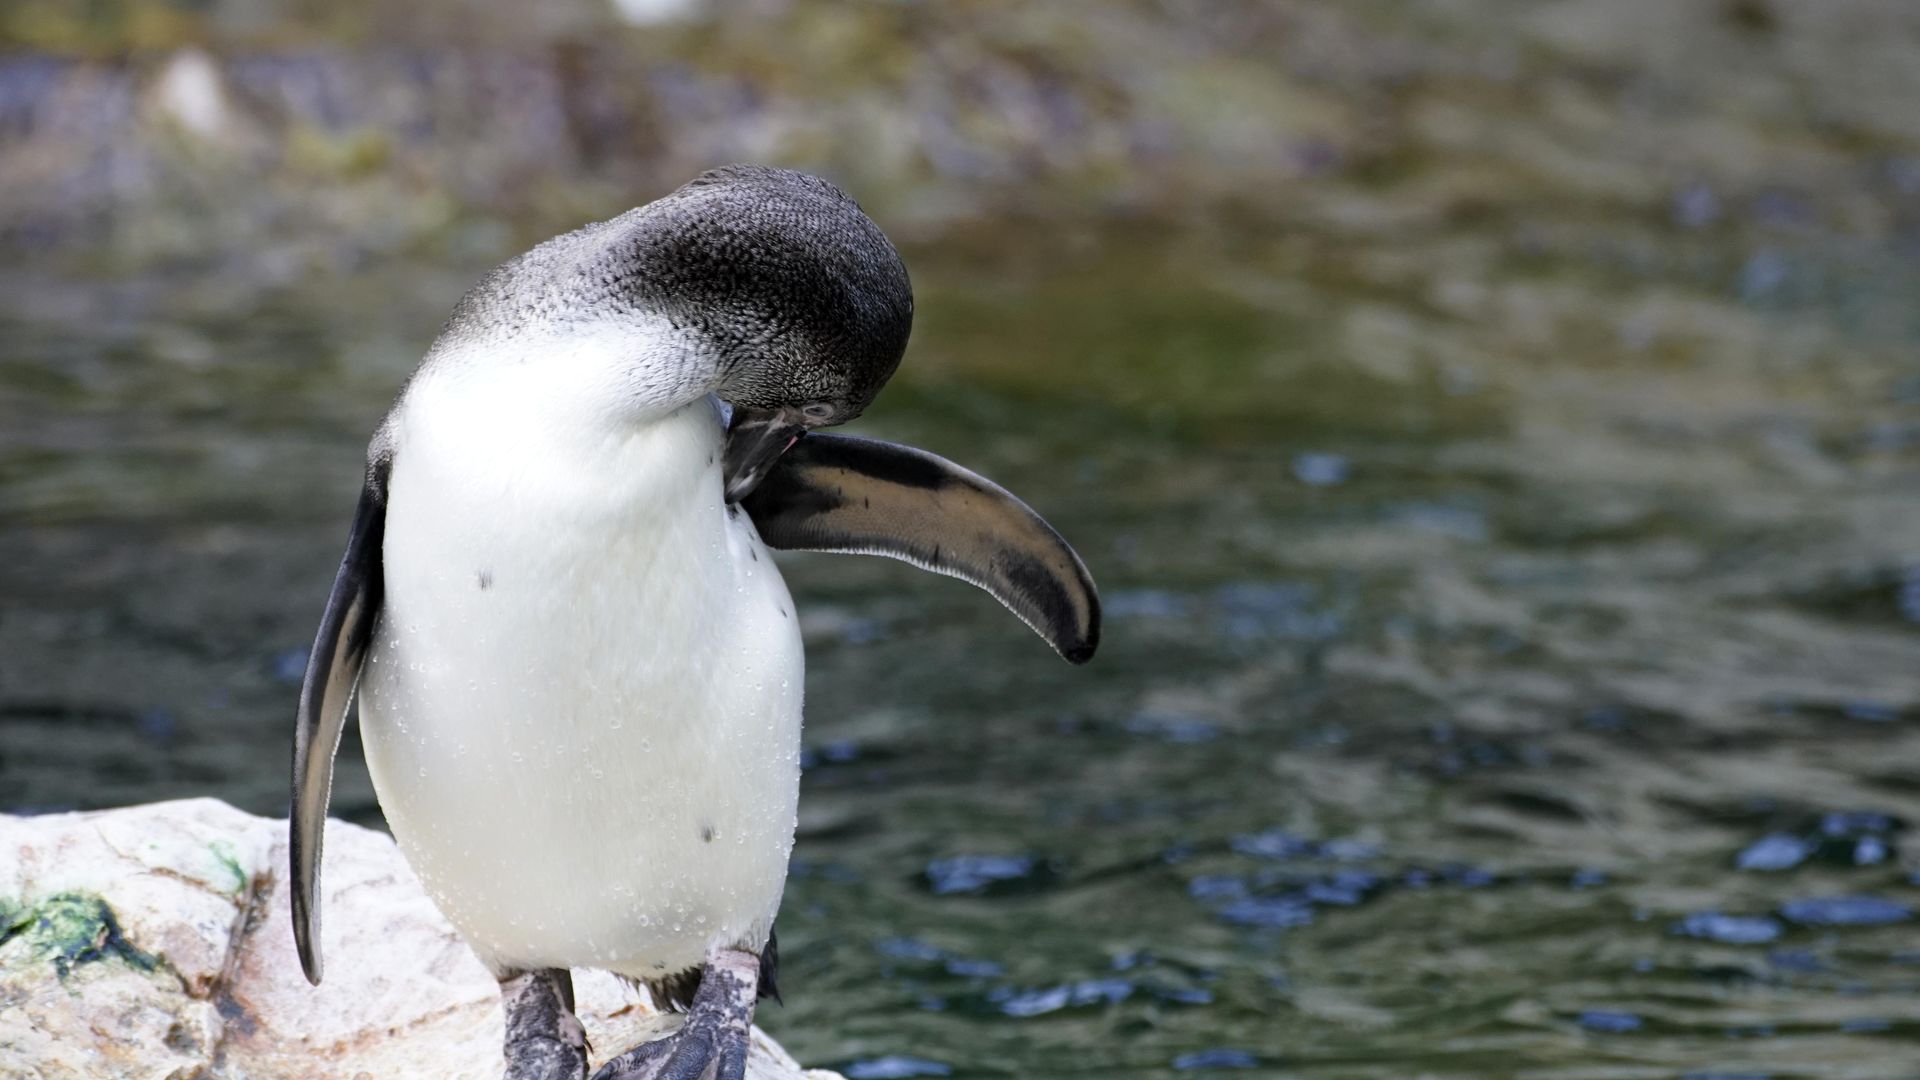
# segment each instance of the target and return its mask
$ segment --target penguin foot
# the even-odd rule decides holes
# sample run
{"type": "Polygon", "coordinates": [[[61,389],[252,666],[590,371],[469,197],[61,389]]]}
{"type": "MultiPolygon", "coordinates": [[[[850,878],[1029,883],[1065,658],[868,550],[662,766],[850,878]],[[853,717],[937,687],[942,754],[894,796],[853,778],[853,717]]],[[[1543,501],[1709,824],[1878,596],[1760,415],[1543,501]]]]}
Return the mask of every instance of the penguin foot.
{"type": "Polygon", "coordinates": [[[499,979],[505,1016],[505,1080],[582,1080],[588,1070],[585,1030],[574,1014],[574,997],[570,972],[565,969],[546,969],[537,971],[512,973],[499,979]]]}
{"type": "Polygon", "coordinates": [[[637,1046],[602,1065],[591,1080],[744,1080],[760,967],[760,957],[741,949],[719,949],[710,954],[684,1024],[676,1034],[637,1046]]]}

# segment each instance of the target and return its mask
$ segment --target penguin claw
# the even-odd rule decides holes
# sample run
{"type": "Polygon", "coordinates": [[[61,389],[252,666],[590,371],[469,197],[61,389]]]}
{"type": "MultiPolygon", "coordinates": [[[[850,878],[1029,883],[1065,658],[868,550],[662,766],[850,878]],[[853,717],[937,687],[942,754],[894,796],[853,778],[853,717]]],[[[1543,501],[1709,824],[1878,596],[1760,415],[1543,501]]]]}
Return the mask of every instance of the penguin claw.
{"type": "Polygon", "coordinates": [[[677,1034],[635,1047],[608,1061],[593,1074],[592,1080],[658,1080],[664,1073],[666,1067],[682,1048],[677,1034]]]}
{"type": "Polygon", "coordinates": [[[745,1080],[749,1046],[749,1040],[746,1035],[729,1041],[722,1047],[715,1080],[745,1080]]]}
{"type": "Polygon", "coordinates": [[[750,1044],[752,1018],[758,983],[759,957],[743,950],[727,949],[712,954],[683,1026],[675,1034],[643,1044],[604,1063],[592,1076],[594,1080],[743,1080],[750,1044]]]}
{"type": "Polygon", "coordinates": [[[749,1038],[745,1031],[723,1030],[716,1024],[690,1018],[680,1031],[670,1036],[643,1044],[607,1062],[593,1074],[592,1080],[706,1080],[744,1080],[749,1038]]]}

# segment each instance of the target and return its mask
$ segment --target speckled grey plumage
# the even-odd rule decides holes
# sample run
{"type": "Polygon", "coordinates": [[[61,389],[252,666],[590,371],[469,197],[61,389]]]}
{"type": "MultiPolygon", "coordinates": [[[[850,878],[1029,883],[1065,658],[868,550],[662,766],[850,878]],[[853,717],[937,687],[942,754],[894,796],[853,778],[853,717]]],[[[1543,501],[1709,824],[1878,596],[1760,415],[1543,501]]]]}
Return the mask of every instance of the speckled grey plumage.
{"type": "Polygon", "coordinates": [[[459,302],[443,330],[436,355],[459,354],[458,345],[509,338],[529,328],[612,321],[628,316],[661,316],[720,356],[721,395],[735,404],[759,409],[811,402],[832,403],[837,424],[860,414],[898,366],[910,331],[914,306],[906,268],[891,243],[850,197],[826,180],[787,170],[747,165],[716,167],[651,204],[547,241],[490,272],[459,302]]]}

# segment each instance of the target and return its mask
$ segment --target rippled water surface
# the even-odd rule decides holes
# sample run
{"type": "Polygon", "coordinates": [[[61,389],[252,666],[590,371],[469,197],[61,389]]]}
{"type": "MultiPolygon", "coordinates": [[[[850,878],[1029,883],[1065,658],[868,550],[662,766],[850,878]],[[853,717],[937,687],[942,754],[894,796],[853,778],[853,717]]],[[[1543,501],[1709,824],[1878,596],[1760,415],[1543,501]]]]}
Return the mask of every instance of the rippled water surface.
{"type": "MultiPolygon", "coordinates": [[[[1103,587],[1109,623],[1095,663],[1069,669],[981,593],[891,562],[821,555],[782,559],[804,612],[811,663],[802,833],[781,922],[787,1003],[761,1015],[797,1056],[853,1076],[1896,1077],[1920,1075],[1920,860],[1907,831],[1920,813],[1920,282],[1914,254],[1805,229],[1771,232],[1682,190],[1671,218],[1562,214],[1377,221],[1329,213],[1318,227],[1048,223],[910,243],[922,315],[906,367],[858,429],[928,447],[995,477],[1028,498],[1077,544],[1103,587]]],[[[482,258],[452,258],[269,282],[221,269],[127,277],[7,271],[0,361],[0,798],[10,809],[98,806],[211,792],[257,812],[282,812],[295,685],[351,509],[364,437],[482,258]]],[[[356,745],[347,746],[334,806],[344,817],[380,820],[356,745]]]]}

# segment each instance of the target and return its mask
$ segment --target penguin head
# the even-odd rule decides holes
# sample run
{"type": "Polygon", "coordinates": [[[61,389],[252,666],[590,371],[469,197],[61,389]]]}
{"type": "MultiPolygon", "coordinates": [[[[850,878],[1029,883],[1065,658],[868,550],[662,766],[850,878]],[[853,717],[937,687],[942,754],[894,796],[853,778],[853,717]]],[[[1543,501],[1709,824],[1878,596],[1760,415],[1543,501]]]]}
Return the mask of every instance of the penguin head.
{"type": "Polygon", "coordinates": [[[906,269],[893,245],[850,197],[827,181],[800,172],[734,164],[709,171],[647,208],[647,225],[633,234],[645,272],[633,285],[651,307],[703,341],[718,359],[715,393],[733,408],[726,455],[727,498],[734,502],[748,493],[785,448],[806,429],[844,423],[864,411],[900,364],[911,327],[914,302],[906,269]]]}
{"type": "MultiPolygon", "coordinates": [[[[634,401],[677,407],[711,392],[733,407],[726,462],[728,499],[743,497],[799,433],[851,420],[865,410],[899,365],[911,327],[914,302],[906,270],[893,245],[850,197],[829,182],[803,173],[746,164],[712,169],[660,199],[618,217],[555,238],[496,268],[461,298],[427,360],[448,367],[502,358],[518,363],[525,351],[505,344],[529,328],[620,341],[640,315],[651,333],[664,322],[685,362],[675,374],[637,373],[634,401]]],[[[623,360],[652,363],[660,353],[634,349],[623,360]]]]}

